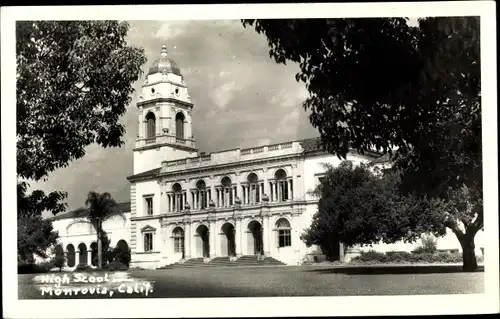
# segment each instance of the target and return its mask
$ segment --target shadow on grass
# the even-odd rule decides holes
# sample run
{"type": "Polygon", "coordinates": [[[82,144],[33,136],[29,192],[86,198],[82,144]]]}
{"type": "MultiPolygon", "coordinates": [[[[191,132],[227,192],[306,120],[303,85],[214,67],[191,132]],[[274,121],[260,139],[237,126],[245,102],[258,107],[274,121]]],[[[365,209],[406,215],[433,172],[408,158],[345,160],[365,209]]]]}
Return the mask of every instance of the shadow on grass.
{"type": "MultiPolygon", "coordinates": [[[[440,265],[434,266],[393,266],[357,267],[345,267],[327,268],[304,270],[307,272],[312,272],[330,274],[364,275],[403,274],[424,274],[447,273],[466,273],[463,270],[461,265],[440,265]]],[[[478,266],[478,269],[474,272],[484,272],[484,266],[478,266]]]]}

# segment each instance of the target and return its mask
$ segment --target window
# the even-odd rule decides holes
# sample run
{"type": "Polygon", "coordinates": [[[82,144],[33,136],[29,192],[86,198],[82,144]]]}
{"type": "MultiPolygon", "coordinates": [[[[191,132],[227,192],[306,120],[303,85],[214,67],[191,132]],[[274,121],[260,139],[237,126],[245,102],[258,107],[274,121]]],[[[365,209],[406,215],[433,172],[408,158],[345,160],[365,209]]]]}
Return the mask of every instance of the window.
{"type": "Polygon", "coordinates": [[[180,228],[176,228],[173,233],[174,245],[174,252],[177,253],[183,253],[184,251],[184,233],[182,229],[180,228]]]}
{"type": "Polygon", "coordinates": [[[153,233],[144,233],[144,250],[145,252],[149,252],[153,251],[153,233]]]}
{"type": "Polygon", "coordinates": [[[279,232],[278,237],[279,235],[279,246],[280,248],[287,247],[291,246],[291,230],[289,229],[280,229],[279,232]]]}
{"type": "Polygon", "coordinates": [[[185,118],[183,113],[182,112],[178,112],[180,113],[177,113],[175,121],[176,125],[176,138],[181,140],[184,139],[184,122],[185,118]]]}
{"type": "Polygon", "coordinates": [[[291,246],[291,228],[290,224],[288,220],[284,218],[280,218],[276,223],[276,224],[278,231],[278,247],[280,248],[287,247],[291,246]]]}
{"type": "Polygon", "coordinates": [[[145,200],[145,204],[146,214],[149,215],[153,215],[153,197],[146,197],[145,200]]]}
{"type": "Polygon", "coordinates": [[[148,112],[146,116],[147,126],[147,134],[146,138],[149,140],[154,139],[156,135],[156,125],[155,121],[156,119],[154,113],[150,112],[148,112]]]}

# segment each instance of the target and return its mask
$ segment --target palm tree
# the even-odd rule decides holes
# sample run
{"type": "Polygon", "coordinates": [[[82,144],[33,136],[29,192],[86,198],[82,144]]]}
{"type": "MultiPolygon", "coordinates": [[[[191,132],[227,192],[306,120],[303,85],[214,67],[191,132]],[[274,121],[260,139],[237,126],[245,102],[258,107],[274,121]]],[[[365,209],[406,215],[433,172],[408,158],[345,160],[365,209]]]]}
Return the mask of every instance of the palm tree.
{"type": "Polygon", "coordinates": [[[84,218],[76,219],[68,225],[68,228],[76,223],[81,223],[90,224],[96,229],[98,249],[98,268],[102,268],[102,240],[105,233],[102,226],[104,222],[116,216],[120,216],[125,222],[126,218],[124,213],[119,210],[115,201],[108,192],[100,194],[94,191],[88,193],[85,205],[88,213],[84,218]]]}

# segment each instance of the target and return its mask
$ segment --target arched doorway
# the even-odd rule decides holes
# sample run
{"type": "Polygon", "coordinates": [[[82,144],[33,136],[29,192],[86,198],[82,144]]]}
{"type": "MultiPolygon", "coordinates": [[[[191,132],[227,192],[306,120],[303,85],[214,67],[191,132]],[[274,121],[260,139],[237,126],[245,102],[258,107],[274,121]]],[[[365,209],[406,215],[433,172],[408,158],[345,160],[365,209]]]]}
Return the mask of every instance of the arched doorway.
{"type": "Polygon", "coordinates": [[[70,267],[74,267],[75,265],[75,249],[73,245],[72,244],[68,244],[66,247],[67,261],[67,266],[70,267]]]}
{"type": "Polygon", "coordinates": [[[58,244],[54,247],[54,251],[56,256],[63,256],[64,254],[64,250],[62,246],[58,244]]]}
{"type": "Polygon", "coordinates": [[[236,256],[235,232],[235,230],[234,226],[230,223],[226,223],[222,226],[221,231],[222,229],[221,251],[223,254],[227,253],[227,256],[236,256]]]}
{"type": "Polygon", "coordinates": [[[173,239],[174,248],[174,253],[181,253],[182,255],[182,259],[186,258],[185,257],[184,237],[184,231],[181,227],[176,227],[173,231],[172,235],[173,239]]]}
{"type": "Polygon", "coordinates": [[[87,251],[87,247],[84,243],[80,243],[78,247],[79,253],[79,264],[86,265],[88,265],[88,260],[87,255],[88,257],[87,251]]]}
{"type": "Polygon", "coordinates": [[[198,254],[201,254],[200,258],[201,257],[209,257],[210,255],[209,233],[209,231],[208,227],[204,225],[200,225],[196,230],[197,238],[196,250],[198,254]]]}
{"type": "Polygon", "coordinates": [[[263,241],[262,228],[261,224],[257,221],[253,220],[255,221],[251,221],[248,225],[249,235],[248,245],[249,251],[247,251],[251,254],[259,255],[263,254],[263,241]]]}
{"type": "Polygon", "coordinates": [[[97,266],[98,258],[98,246],[96,242],[92,242],[90,246],[91,252],[91,265],[93,266],[97,266]]]}

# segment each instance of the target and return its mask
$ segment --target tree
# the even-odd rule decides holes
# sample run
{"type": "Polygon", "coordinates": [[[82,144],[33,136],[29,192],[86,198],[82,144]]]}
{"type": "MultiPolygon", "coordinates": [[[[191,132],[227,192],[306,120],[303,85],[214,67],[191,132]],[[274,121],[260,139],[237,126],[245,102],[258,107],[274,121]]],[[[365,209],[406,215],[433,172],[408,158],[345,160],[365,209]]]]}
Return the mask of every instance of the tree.
{"type": "MultiPolygon", "coordinates": [[[[16,51],[17,73],[16,80],[18,209],[18,222],[24,223],[23,218],[37,222],[43,229],[47,227],[34,217],[41,215],[43,211],[50,211],[55,215],[65,210],[66,204],[62,202],[67,196],[66,192],[56,191],[46,194],[39,190],[34,190],[28,195],[29,181],[45,180],[50,172],[67,165],[71,161],[85,156],[85,147],[93,143],[106,147],[117,147],[123,145],[122,137],[125,130],[119,119],[124,113],[131,100],[132,84],[140,77],[142,65],[147,61],[143,49],[126,45],[125,37],[128,31],[128,23],[113,21],[19,21],[16,25],[16,51]]],[[[34,249],[26,247],[20,250],[27,251],[34,249]]],[[[52,242],[52,237],[45,240],[52,242]]]]}
{"type": "Polygon", "coordinates": [[[400,181],[398,175],[391,173],[383,175],[373,171],[371,167],[364,165],[355,166],[349,161],[343,161],[337,168],[325,163],[326,173],[322,182],[313,192],[319,199],[317,212],[313,217],[312,223],[301,236],[307,245],[319,245],[329,260],[338,259],[338,246],[340,242],[346,247],[370,245],[381,242],[389,244],[400,241],[413,242],[419,239],[420,232],[431,229],[435,234],[443,234],[444,227],[433,228],[433,225],[443,225],[434,220],[419,218],[423,214],[431,215],[429,211],[439,208],[428,201],[412,196],[407,196],[400,193],[398,188],[400,181]]]}
{"type": "Polygon", "coordinates": [[[63,251],[62,252],[62,247],[60,251],[56,250],[58,249],[53,249],[52,251],[52,255],[54,256],[51,261],[54,266],[54,267],[59,268],[60,273],[67,261],[63,251]]]}
{"type": "Polygon", "coordinates": [[[325,150],[343,158],[351,148],[362,154],[366,151],[375,149],[390,156],[401,179],[401,191],[424,198],[443,201],[434,205],[447,205],[448,209],[439,220],[446,220],[446,224],[457,236],[463,248],[464,270],[471,270],[477,267],[474,252],[474,235],[483,227],[480,98],[479,18],[475,17],[421,18],[418,27],[409,26],[404,18],[320,19],[286,20],[243,20],[244,26],[252,26],[267,37],[271,56],[277,63],[296,62],[301,67],[296,79],[305,83],[310,95],[302,106],[311,111],[310,123],[319,130],[325,150]],[[471,207],[464,212],[456,209],[456,194],[463,193],[466,187],[471,207]]]}
{"type": "Polygon", "coordinates": [[[106,192],[101,194],[91,191],[88,195],[85,203],[88,213],[86,217],[73,220],[68,226],[68,228],[72,225],[80,223],[89,224],[93,226],[96,231],[98,248],[98,268],[102,267],[102,255],[103,250],[102,247],[103,240],[106,240],[109,246],[109,240],[104,238],[107,238],[106,233],[103,228],[103,223],[108,220],[117,216],[126,221],[126,218],[123,212],[118,209],[116,201],[112,198],[110,194],[106,192]]]}
{"type": "Polygon", "coordinates": [[[33,258],[36,256],[43,258],[48,258],[48,249],[57,243],[58,235],[57,231],[54,231],[51,222],[43,219],[41,216],[19,216],[17,228],[18,235],[17,239],[18,257],[18,261],[22,263],[34,263],[35,259],[33,258]]]}

